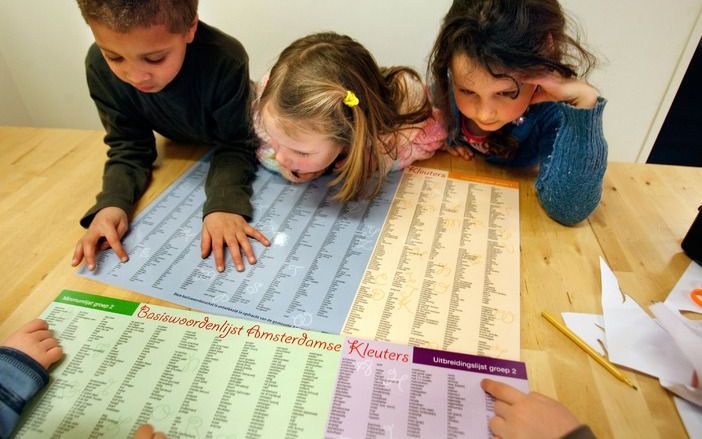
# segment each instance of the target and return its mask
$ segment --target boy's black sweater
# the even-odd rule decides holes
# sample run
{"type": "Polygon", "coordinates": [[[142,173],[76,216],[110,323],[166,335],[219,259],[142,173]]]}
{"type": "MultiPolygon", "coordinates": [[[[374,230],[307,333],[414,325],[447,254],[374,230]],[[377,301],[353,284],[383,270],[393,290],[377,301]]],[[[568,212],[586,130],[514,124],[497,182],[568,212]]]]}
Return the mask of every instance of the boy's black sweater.
{"type": "Polygon", "coordinates": [[[257,145],[250,123],[249,103],[251,96],[247,55],[242,45],[235,39],[200,21],[193,42],[188,45],[183,65],[175,78],[159,93],[142,93],[113,74],[96,45],[91,45],[86,58],[86,71],[90,94],[96,104],[101,121],[106,130],[105,143],[109,146],[108,157],[104,170],[102,192],[98,193],[96,203],[81,220],[82,227],[88,227],[97,211],[108,206],[118,206],[129,213],[149,182],[152,164],[157,155],[153,131],[175,141],[193,144],[206,144],[216,148],[205,187],[207,199],[203,207],[203,216],[216,211],[236,213],[250,219],[252,212],[250,201],[252,181],[256,166],[255,149],[257,145]]]}

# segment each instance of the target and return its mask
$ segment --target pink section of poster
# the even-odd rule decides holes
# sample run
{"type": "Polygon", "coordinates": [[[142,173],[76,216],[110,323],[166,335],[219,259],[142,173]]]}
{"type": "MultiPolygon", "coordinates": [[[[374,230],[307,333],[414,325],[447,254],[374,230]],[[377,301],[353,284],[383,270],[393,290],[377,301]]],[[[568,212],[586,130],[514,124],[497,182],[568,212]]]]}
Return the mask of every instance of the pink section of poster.
{"type": "Polygon", "coordinates": [[[528,391],[525,363],[392,344],[347,337],[345,342],[327,426],[326,438],[382,438],[407,437],[488,438],[487,419],[493,415],[492,400],[480,389],[480,382],[484,377],[506,382],[524,391],[528,391]]]}

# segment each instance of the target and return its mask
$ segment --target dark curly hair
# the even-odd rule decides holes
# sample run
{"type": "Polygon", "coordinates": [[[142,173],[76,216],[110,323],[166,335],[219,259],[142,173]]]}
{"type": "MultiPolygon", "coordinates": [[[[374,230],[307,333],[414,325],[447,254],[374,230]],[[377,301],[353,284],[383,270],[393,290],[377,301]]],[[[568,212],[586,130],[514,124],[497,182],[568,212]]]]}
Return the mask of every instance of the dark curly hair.
{"type": "MultiPolygon", "coordinates": [[[[455,55],[465,55],[495,77],[511,79],[518,87],[520,82],[508,74],[496,72],[512,72],[531,77],[554,71],[565,77],[585,77],[596,64],[594,56],[582,47],[579,41],[577,28],[569,21],[557,0],[455,0],[444,19],[430,57],[429,72],[434,88],[434,104],[446,114],[449,132],[455,131],[455,119],[451,117],[450,102],[451,86],[449,77],[451,61],[455,55]]],[[[491,153],[507,159],[513,157],[518,146],[516,140],[509,134],[511,130],[506,126],[488,136],[488,142],[491,153]]]]}
{"type": "Polygon", "coordinates": [[[142,27],[165,24],[171,33],[185,33],[192,25],[197,14],[198,0],[77,0],[81,13],[86,22],[93,20],[101,23],[118,32],[127,32],[136,27],[142,27]]]}

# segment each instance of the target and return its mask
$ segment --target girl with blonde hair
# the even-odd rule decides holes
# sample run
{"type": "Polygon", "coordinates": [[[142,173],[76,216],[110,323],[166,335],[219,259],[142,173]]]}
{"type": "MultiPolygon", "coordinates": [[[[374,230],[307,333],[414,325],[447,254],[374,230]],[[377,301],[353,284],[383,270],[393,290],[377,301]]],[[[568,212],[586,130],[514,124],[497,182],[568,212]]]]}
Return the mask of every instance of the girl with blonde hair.
{"type": "Polygon", "coordinates": [[[257,86],[257,97],[252,107],[254,124],[260,143],[257,153],[259,162],[293,182],[309,181],[327,172],[336,174],[332,184],[339,186],[334,198],[340,201],[373,196],[379,191],[387,172],[403,168],[416,161],[429,158],[444,145],[446,131],[432,107],[427,89],[416,72],[406,67],[379,68],[372,56],[362,45],[347,36],[329,32],[310,35],[297,40],[284,50],[270,72],[257,86]]]}

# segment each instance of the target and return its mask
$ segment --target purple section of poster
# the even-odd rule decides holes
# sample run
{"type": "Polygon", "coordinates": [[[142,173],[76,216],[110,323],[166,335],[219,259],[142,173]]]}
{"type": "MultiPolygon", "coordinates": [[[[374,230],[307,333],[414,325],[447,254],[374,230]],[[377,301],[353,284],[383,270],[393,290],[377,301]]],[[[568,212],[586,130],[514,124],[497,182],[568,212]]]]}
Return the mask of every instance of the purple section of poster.
{"type": "Polygon", "coordinates": [[[507,377],[523,379],[527,379],[525,363],[515,361],[486,357],[429,349],[418,347],[413,347],[413,363],[453,369],[507,377]]]}

